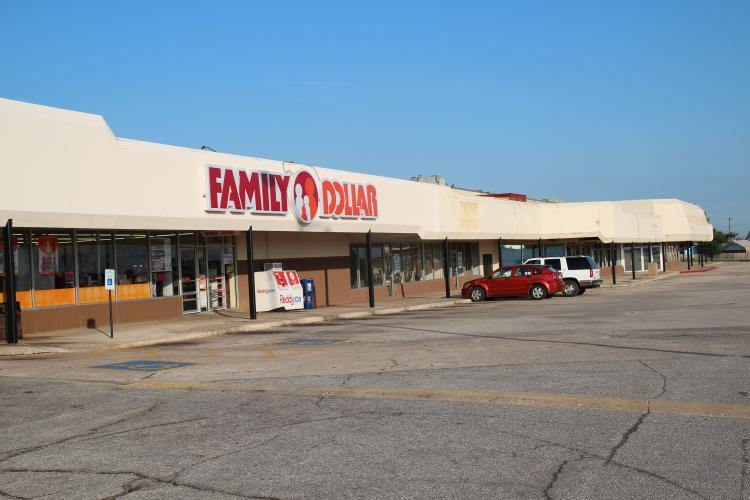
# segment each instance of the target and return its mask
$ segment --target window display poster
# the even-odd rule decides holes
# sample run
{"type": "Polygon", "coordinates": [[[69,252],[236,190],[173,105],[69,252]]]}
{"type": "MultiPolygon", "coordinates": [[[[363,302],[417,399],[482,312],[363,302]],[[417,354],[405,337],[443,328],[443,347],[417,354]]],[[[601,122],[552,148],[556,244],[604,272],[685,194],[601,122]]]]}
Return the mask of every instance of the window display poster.
{"type": "Polygon", "coordinates": [[[59,266],[58,243],[58,238],[53,236],[39,236],[38,240],[39,264],[39,275],[54,275],[58,272],[59,266]]]}
{"type": "MultiPolygon", "coordinates": [[[[19,253],[18,244],[18,240],[15,236],[12,239],[12,246],[14,257],[14,270],[16,275],[18,272],[18,266],[19,258],[18,251],[19,253]]],[[[0,236],[0,275],[4,275],[5,271],[4,246],[4,238],[0,236]]]]}
{"type": "Polygon", "coordinates": [[[152,272],[164,272],[171,268],[171,240],[168,238],[164,238],[160,239],[156,239],[152,240],[151,252],[152,268],[152,272]]]}

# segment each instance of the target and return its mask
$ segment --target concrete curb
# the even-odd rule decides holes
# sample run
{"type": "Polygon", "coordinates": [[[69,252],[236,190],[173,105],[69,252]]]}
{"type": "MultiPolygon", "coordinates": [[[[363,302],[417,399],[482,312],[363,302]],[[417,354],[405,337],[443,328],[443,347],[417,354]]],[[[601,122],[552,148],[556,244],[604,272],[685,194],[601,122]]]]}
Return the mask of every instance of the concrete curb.
{"type": "Polygon", "coordinates": [[[87,352],[154,346],[197,340],[223,335],[227,335],[266,331],[289,326],[315,324],[344,319],[358,319],[386,315],[391,315],[411,311],[418,311],[449,307],[470,302],[470,299],[456,299],[454,300],[368,311],[360,311],[313,316],[308,316],[292,319],[254,323],[247,323],[237,326],[205,331],[174,335],[170,335],[169,337],[124,343],[109,346],[105,345],[87,349],[71,349],[37,346],[22,343],[0,347],[0,357],[39,354],[87,352]]]}

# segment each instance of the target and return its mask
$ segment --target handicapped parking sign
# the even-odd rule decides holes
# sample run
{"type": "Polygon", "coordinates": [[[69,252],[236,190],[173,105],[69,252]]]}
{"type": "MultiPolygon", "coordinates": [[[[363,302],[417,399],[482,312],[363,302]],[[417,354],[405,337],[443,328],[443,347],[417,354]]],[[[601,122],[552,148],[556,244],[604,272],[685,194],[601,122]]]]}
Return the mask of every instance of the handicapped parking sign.
{"type": "Polygon", "coordinates": [[[104,280],[105,290],[110,291],[115,291],[115,269],[105,269],[105,275],[104,280]]]}

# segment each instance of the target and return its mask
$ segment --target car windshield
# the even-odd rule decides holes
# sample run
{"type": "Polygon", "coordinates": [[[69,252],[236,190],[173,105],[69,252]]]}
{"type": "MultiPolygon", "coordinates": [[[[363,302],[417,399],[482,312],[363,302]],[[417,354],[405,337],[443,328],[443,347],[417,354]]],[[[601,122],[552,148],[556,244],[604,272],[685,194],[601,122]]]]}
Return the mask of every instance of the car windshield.
{"type": "Polygon", "coordinates": [[[558,272],[556,268],[552,266],[546,266],[546,268],[550,271],[554,273],[556,273],[558,272]]]}

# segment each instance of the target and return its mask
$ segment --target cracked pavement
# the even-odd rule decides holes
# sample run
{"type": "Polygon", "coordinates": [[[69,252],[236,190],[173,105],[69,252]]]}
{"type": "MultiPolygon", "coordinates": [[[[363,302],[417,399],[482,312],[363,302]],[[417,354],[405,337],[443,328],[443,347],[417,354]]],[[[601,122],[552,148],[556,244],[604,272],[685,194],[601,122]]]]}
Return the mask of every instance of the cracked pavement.
{"type": "Polygon", "coordinates": [[[545,301],[501,300],[440,310],[282,329],[265,334],[227,336],[160,347],[68,355],[30,356],[0,359],[0,498],[150,499],[155,498],[577,498],[750,498],[750,266],[732,264],[711,273],[675,277],[636,287],[592,291],[572,300],[560,297],[545,301]],[[195,363],[185,367],[149,373],[95,368],[99,365],[137,360],[165,360],[195,363]],[[344,339],[327,345],[282,344],[287,339],[344,339]]]}

